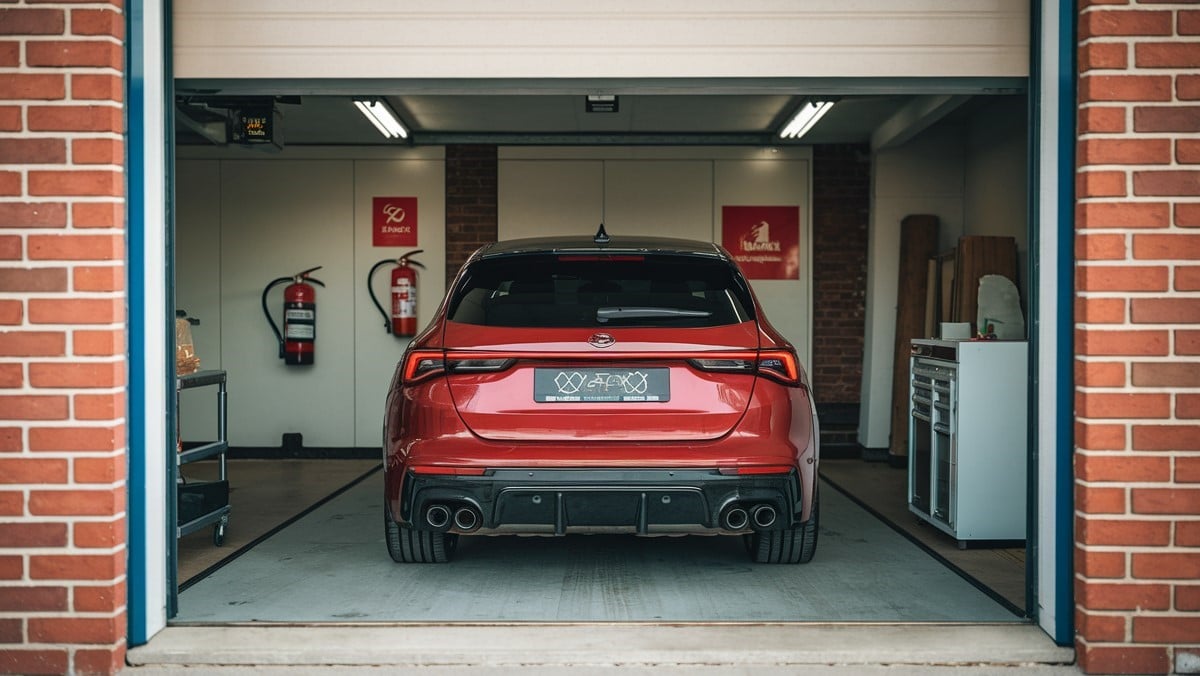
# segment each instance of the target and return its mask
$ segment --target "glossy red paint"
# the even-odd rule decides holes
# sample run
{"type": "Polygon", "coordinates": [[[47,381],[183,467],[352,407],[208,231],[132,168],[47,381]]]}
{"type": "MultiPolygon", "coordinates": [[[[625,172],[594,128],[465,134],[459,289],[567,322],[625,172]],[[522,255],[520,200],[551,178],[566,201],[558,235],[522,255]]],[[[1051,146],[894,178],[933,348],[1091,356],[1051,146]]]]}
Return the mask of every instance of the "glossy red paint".
{"type": "MultiPolygon", "coordinates": [[[[717,326],[675,327],[610,325],[570,327],[485,326],[447,320],[449,299],[474,263],[488,255],[486,247],[469,259],[429,326],[413,339],[395,374],[385,407],[385,499],[390,515],[405,515],[403,492],[407,476],[485,477],[502,470],[571,470],[654,469],[707,470],[718,476],[746,477],[797,476],[801,499],[788,519],[801,524],[814,516],[813,499],[819,451],[815,410],[805,374],[790,344],[766,321],[755,298],[750,319],[717,326]],[[540,402],[534,399],[535,369],[548,368],[667,369],[670,386],[668,401],[540,402]],[[599,348],[588,342],[599,332],[611,335],[613,342],[599,348]]],[[[642,253],[562,254],[559,259],[641,261],[642,253]]],[[[737,268],[723,251],[713,248],[731,268],[737,268]]],[[[538,250],[532,245],[518,253],[538,250]]]]}

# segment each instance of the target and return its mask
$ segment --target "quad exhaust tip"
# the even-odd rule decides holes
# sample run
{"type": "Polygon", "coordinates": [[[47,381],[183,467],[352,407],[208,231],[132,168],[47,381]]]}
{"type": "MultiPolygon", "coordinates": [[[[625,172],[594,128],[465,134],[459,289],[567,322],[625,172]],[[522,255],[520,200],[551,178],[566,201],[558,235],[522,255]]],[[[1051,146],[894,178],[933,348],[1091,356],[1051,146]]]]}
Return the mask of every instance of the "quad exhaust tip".
{"type": "Polygon", "coordinates": [[[454,524],[457,529],[462,532],[467,533],[473,532],[479,528],[481,524],[481,519],[479,514],[473,507],[462,507],[454,512],[454,524]]]}
{"type": "Polygon", "coordinates": [[[440,504],[434,504],[427,508],[425,515],[425,519],[428,525],[436,529],[441,529],[447,527],[451,518],[451,512],[447,506],[440,504]]]}
{"type": "Polygon", "coordinates": [[[724,525],[727,530],[735,531],[744,529],[749,524],[749,516],[745,509],[735,505],[726,512],[724,520],[724,525]]]}
{"type": "Polygon", "coordinates": [[[777,512],[773,506],[765,504],[761,504],[754,507],[751,515],[755,526],[764,529],[771,527],[776,522],[777,516],[777,512]]]}

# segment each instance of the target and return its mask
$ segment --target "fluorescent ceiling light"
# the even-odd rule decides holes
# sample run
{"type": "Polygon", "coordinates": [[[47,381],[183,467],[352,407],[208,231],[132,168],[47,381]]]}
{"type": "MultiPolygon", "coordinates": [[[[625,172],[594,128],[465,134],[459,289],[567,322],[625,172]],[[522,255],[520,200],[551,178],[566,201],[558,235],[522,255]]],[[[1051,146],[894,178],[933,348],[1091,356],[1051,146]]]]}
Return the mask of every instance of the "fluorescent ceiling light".
{"type": "Polygon", "coordinates": [[[356,99],[354,103],[367,119],[371,121],[379,132],[386,138],[408,138],[408,132],[391,108],[383,101],[379,99],[356,99]]]}
{"type": "Polygon", "coordinates": [[[793,139],[798,139],[808,132],[827,112],[834,105],[834,101],[810,101],[805,104],[783,128],[779,133],[780,138],[793,139]]]}

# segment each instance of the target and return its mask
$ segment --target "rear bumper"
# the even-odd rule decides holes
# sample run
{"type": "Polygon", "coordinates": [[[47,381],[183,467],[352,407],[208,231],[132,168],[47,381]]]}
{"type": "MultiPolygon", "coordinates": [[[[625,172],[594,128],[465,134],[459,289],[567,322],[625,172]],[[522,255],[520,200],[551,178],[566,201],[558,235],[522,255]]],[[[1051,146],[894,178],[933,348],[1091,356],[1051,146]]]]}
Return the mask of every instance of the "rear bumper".
{"type": "Polygon", "coordinates": [[[804,512],[803,497],[798,473],[763,475],[725,475],[714,469],[505,469],[488,470],[483,476],[404,474],[399,504],[390,506],[399,523],[421,530],[485,534],[511,533],[560,535],[579,532],[625,532],[645,535],[680,533],[735,533],[795,527],[804,512]],[[746,523],[739,528],[740,518],[733,510],[745,509],[746,523]],[[448,521],[441,521],[445,513],[452,515],[448,521]],[[455,515],[464,517],[456,526],[455,515]]]}

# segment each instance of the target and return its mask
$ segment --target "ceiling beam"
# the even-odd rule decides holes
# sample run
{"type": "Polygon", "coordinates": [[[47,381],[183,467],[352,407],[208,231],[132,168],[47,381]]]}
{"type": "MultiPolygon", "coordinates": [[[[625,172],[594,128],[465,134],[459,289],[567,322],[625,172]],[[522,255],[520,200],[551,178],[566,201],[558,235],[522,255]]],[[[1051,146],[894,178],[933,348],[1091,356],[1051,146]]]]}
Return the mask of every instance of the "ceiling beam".
{"type": "Polygon", "coordinates": [[[753,146],[796,145],[792,143],[782,142],[769,133],[758,134],[635,133],[423,133],[413,131],[412,145],[489,144],[515,146],[541,145],[556,146],[619,145],[626,146],[753,146]]]}
{"type": "Polygon", "coordinates": [[[871,146],[873,152],[902,145],[968,101],[972,97],[965,95],[934,95],[918,97],[909,102],[876,128],[871,137],[871,146]]]}

